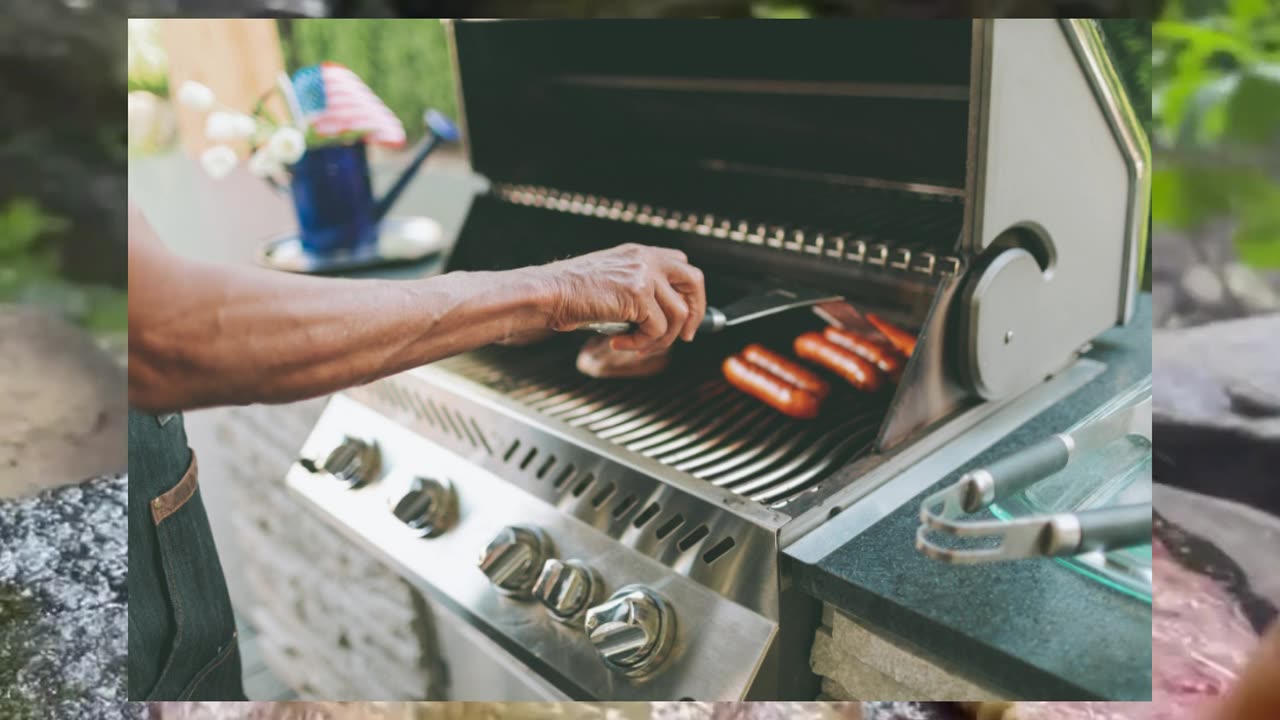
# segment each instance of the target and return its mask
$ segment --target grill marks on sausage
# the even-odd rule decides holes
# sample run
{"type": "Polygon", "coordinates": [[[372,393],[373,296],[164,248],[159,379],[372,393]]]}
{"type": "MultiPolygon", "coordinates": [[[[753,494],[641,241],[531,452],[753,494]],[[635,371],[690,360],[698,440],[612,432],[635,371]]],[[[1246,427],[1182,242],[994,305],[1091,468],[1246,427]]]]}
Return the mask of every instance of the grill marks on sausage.
{"type": "Polygon", "coordinates": [[[896,381],[900,378],[904,364],[904,359],[897,349],[853,331],[829,326],[823,330],[823,336],[832,343],[857,355],[870,362],[887,375],[896,381]]]}
{"type": "Polygon", "coordinates": [[[800,388],[748,361],[740,355],[734,355],[725,360],[722,367],[725,378],[738,389],[762,401],[786,415],[800,419],[810,419],[816,417],[819,411],[820,403],[816,395],[800,388]]]}
{"type": "Polygon", "coordinates": [[[753,343],[742,350],[742,357],[749,362],[765,370],[795,386],[816,396],[820,402],[830,393],[830,385],[815,373],[795,362],[758,344],[753,343]]]}
{"type": "Polygon", "coordinates": [[[801,358],[816,363],[840,376],[856,388],[868,392],[875,392],[881,387],[883,375],[874,365],[850,351],[836,345],[817,332],[807,332],[796,338],[794,345],[795,352],[801,358]]]}

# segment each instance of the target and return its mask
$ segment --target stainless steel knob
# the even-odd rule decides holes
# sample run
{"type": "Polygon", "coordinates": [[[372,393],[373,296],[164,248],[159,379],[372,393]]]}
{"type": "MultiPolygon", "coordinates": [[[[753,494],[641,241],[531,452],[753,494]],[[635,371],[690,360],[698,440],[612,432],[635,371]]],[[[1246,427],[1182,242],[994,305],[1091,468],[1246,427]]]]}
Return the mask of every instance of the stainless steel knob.
{"type": "Polygon", "coordinates": [[[300,463],[311,473],[323,473],[352,489],[360,487],[376,479],[381,469],[381,453],[376,443],[346,436],[340,444],[329,452],[325,458],[318,462],[304,458],[300,463]]]}
{"type": "Polygon", "coordinates": [[[478,565],[499,593],[527,599],[545,561],[553,552],[550,540],[540,529],[526,526],[510,526],[505,528],[482,550],[478,565]]]}
{"type": "Polygon", "coordinates": [[[392,506],[392,513],[411,529],[417,531],[424,537],[435,537],[452,527],[457,517],[457,500],[453,485],[449,480],[415,476],[411,481],[409,491],[392,506]]]}
{"type": "Polygon", "coordinates": [[[619,589],[603,604],[589,609],[586,614],[585,627],[588,637],[607,666],[628,676],[640,676],[649,674],[658,669],[668,656],[675,639],[676,618],[674,612],[663,598],[645,587],[633,585],[619,589]]]}
{"type": "Polygon", "coordinates": [[[562,622],[570,622],[576,618],[589,606],[600,600],[603,584],[595,570],[578,561],[571,560],[565,561],[552,558],[546,560],[532,590],[534,597],[540,601],[554,618],[562,622]]]}

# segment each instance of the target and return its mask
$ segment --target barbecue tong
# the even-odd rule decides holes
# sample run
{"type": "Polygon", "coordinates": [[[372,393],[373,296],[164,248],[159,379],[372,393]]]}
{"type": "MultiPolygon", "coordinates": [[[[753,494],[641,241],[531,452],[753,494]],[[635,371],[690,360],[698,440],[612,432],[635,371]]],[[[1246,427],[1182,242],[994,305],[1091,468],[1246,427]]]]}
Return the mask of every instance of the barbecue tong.
{"type": "Polygon", "coordinates": [[[982,468],[967,472],[959,481],[924,500],[916,541],[917,549],[930,558],[953,564],[976,564],[1026,558],[1073,556],[1092,551],[1106,551],[1151,543],[1152,507],[1150,503],[1111,506],[1080,511],[1033,515],[1008,520],[961,520],[964,515],[973,514],[1067,467],[1074,457],[1124,437],[1135,436],[1151,441],[1151,401],[1150,394],[1070,433],[1059,433],[982,468]],[[956,537],[999,539],[999,546],[978,548],[946,548],[930,538],[931,531],[956,537]]]}

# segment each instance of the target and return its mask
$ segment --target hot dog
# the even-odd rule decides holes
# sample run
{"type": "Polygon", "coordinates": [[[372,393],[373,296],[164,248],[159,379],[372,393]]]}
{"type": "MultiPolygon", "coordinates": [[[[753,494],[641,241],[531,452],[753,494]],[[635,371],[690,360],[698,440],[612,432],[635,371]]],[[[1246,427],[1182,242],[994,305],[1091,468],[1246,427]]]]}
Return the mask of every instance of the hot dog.
{"type": "Polygon", "coordinates": [[[801,358],[815,362],[841,376],[857,389],[869,392],[873,392],[880,388],[882,377],[880,371],[868,361],[832,343],[817,332],[808,332],[796,338],[794,345],[795,352],[801,358]]]}
{"type": "Polygon", "coordinates": [[[798,388],[811,393],[821,400],[829,394],[830,388],[829,384],[819,376],[795,362],[758,344],[750,344],[740,353],[744,359],[798,388]]]}
{"type": "Polygon", "coordinates": [[[908,357],[913,353],[916,342],[915,336],[873,313],[867,313],[864,317],[892,343],[894,347],[908,357]]]}
{"type": "Polygon", "coordinates": [[[738,389],[751,395],[789,416],[801,419],[810,419],[817,416],[819,408],[819,399],[812,393],[801,389],[749,362],[741,356],[736,355],[728,358],[723,362],[722,368],[725,378],[738,389]]]}
{"type": "Polygon", "coordinates": [[[902,356],[895,348],[852,331],[828,326],[823,333],[825,338],[834,344],[852,352],[873,364],[896,381],[902,372],[903,364],[902,356]]]}

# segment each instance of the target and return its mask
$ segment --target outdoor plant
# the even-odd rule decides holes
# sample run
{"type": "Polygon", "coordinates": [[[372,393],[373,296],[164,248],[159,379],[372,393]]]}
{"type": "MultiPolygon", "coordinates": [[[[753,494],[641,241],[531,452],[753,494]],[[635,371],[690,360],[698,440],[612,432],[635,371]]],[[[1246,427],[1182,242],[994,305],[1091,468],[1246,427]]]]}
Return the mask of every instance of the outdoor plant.
{"type": "Polygon", "coordinates": [[[1231,217],[1237,222],[1234,241],[1242,261],[1256,266],[1280,269],[1280,6],[1271,0],[1226,0],[1216,3],[1173,0],[1166,5],[1166,15],[1153,26],[1153,62],[1156,165],[1153,192],[1153,217],[1156,224],[1189,230],[1216,218],[1231,217]]]}
{"type": "Polygon", "coordinates": [[[241,112],[219,102],[210,88],[194,81],[185,81],[179,89],[178,98],[185,105],[206,114],[205,135],[217,143],[201,153],[200,162],[213,178],[224,178],[237,165],[239,157],[232,144],[246,142],[252,150],[246,165],[251,174],[278,183],[286,183],[292,167],[311,148],[369,142],[399,147],[405,143],[404,129],[400,122],[354,73],[339,64],[327,62],[300,69],[292,79],[282,74],[276,86],[262,95],[248,113],[241,112]],[[288,114],[281,118],[269,109],[268,103],[275,95],[283,99],[288,114]],[[328,95],[342,96],[341,106],[331,112],[325,104],[336,101],[328,95]]]}

